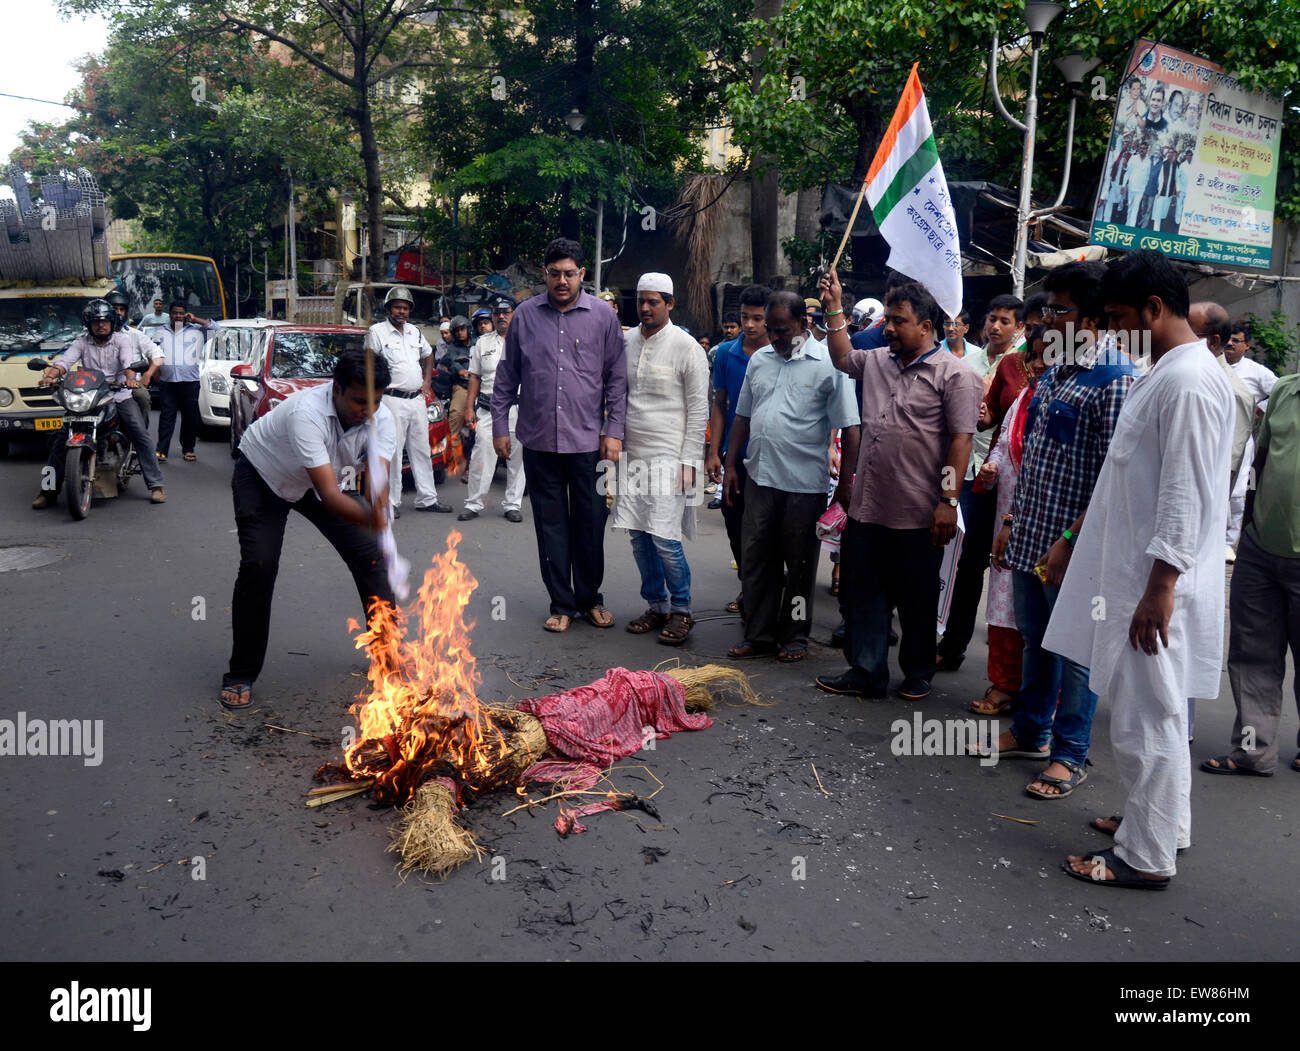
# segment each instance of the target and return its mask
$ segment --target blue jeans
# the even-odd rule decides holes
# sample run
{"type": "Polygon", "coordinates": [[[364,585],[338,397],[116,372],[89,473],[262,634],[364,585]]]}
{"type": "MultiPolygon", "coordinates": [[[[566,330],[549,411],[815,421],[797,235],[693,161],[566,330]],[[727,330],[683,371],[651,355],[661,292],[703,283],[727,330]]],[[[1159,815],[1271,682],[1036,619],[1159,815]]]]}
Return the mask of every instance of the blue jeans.
{"type": "Polygon", "coordinates": [[[630,530],[632,550],[641,575],[641,594],[651,610],[661,613],[681,613],[689,615],[691,611],[691,578],[681,541],[662,538],[639,530],[630,530]]]}
{"type": "Polygon", "coordinates": [[[1089,670],[1072,661],[1043,649],[1042,642],[1059,589],[1041,582],[1035,574],[1013,570],[1013,593],[1016,625],[1024,637],[1021,686],[1010,731],[1021,748],[1039,748],[1051,742],[1050,758],[1082,767],[1088,757],[1092,724],[1098,697],[1088,687],[1089,670]]]}

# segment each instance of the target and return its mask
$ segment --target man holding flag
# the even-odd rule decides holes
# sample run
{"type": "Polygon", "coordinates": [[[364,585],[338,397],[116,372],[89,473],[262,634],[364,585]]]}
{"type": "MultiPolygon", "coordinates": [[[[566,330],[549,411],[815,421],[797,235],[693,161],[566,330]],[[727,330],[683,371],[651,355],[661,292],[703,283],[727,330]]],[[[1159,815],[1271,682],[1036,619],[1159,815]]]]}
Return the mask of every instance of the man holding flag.
{"type": "Polygon", "coordinates": [[[845,653],[851,667],[842,675],[817,677],[816,685],[827,692],[881,698],[888,688],[887,644],[891,606],[899,609],[901,636],[899,662],[905,677],[899,694],[910,701],[927,697],[935,667],[934,637],[939,601],[939,570],[942,548],[957,535],[957,507],[983,394],[981,378],[960,360],[942,351],[938,342],[944,319],[961,309],[960,253],[954,216],[915,65],[901,100],[865,180],[862,196],[869,201],[878,227],[891,244],[890,266],[916,280],[892,287],[886,296],[884,334],[888,347],[855,350],[849,343],[835,264],[821,282],[831,360],[837,369],[862,380],[862,429],[855,477],[841,549],[841,591],[845,617],[845,653]]]}

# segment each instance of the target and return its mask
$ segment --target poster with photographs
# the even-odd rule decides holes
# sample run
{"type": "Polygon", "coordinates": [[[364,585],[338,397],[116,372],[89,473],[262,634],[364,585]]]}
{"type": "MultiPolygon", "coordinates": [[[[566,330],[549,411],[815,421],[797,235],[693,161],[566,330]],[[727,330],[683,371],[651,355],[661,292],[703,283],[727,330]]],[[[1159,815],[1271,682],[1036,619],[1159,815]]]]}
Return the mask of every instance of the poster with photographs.
{"type": "Polygon", "coordinates": [[[1282,100],[1268,93],[1248,91],[1224,68],[1201,57],[1148,40],[1140,40],[1131,54],[1119,92],[1114,125],[1092,219],[1091,243],[1112,247],[1156,250],[1175,258],[1261,269],[1270,268],[1274,205],[1282,121],[1282,100]]]}

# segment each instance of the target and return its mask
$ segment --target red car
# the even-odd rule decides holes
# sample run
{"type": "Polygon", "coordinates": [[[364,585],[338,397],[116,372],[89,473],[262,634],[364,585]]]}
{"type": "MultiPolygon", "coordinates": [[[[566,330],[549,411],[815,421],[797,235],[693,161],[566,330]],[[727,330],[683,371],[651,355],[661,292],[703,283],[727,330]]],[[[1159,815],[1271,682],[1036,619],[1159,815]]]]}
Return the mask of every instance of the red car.
{"type": "MultiPolygon", "coordinates": [[[[363,348],[367,330],[363,327],[319,325],[281,325],[262,328],[252,346],[251,359],[232,367],[230,446],[232,458],[238,458],[238,447],[244,431],[292,393],[330,381],[337,356],[346,350],[363,348]]],[[[446,477],[447,421],[442,403],[434,398],[428,401],[429,436],[435,480],[440,483],[446,477]]],[[[404,456],[403,472],[410,472],[404,456]]]]}

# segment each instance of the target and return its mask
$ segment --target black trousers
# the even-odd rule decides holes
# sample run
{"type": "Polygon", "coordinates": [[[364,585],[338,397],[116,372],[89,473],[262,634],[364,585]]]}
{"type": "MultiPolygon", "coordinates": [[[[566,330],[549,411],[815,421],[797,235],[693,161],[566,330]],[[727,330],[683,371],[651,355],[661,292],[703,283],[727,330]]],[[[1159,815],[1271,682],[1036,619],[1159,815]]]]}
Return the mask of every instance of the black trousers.
{"type": "Polygon", "coordinates": [[[351,572],[367,616],[373,597],[395,605],[383,557],[373,536],[366,528],[341,520],[325,508],[313,490],[293,504],[275,494],[252,465],[242,456],[235,467],[231,484],[240,549],[240,563],[232,601],[233,643],[229,668],[222,684],[254,683],[263,667],[268,641],[270,613],[288,512],[295,510],[314,525],[343,558],[351,572]]]}
{"type": "Polygon", "coordinates": [[[759,485],[750,478],[746,482],[741,565],[746,640],[750,642],[807,643],[811,624],[814,586],[820,543],[814,530],[818,519],[827,507],[825,492],[797,493],[759,485]]]}
{"type": "Polygon", "coordinates": [[[966,482],[963,488],[962,510],[966,531],[957,567],[945,633],[937,651],[944,658],[959,659],[964,655],[973,635],[994,535],[999,521],[996,512],[997,490],[976,493],[970,488],[974,482],[966,482]]]}
{"type": "Polygon", "coordinates": [[[841,538],[840,591],[846,629],[845,654],[860,684],[883,693],[890,685],[887,658],[891,608],[897,607],[900,625],[899,663],[904,675],[931,681],[935,670],[934,636],[939,600],[939,569],[943,548],[933,544],[929,529],[894,529],[849,519],[841,538]]]}
{"type": "Polygon", "coordinates": [[[200,422],[199,401],[199,381],[159,382],[161,406],[160,412],[157,451],[164,454],[168,453],[178,411],[181,416],[180,446],[183,452],[194,452],[200,422]]]}
{"type": "Polygon", "coordinates": [[[575,618],[604,601],[600,590],[604,569],[603,540],[608,511],[603,490],[598,487],[600,452],[564,453],[537,451],[524,446],[523,459],[537,539],[541,574],[550,598],[550,613],[575,618]]]}
{"type": "Polygon", "coordinates": [[[740,486],[729,507],[723,493],[722,513],[733,558],[737,565],[737,576],[743,580],[742,540],[745,503],[745,491],[749,477],[742,461],[738,458],[736,469],[736,475],[740,486]]]}

